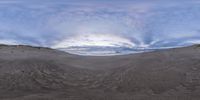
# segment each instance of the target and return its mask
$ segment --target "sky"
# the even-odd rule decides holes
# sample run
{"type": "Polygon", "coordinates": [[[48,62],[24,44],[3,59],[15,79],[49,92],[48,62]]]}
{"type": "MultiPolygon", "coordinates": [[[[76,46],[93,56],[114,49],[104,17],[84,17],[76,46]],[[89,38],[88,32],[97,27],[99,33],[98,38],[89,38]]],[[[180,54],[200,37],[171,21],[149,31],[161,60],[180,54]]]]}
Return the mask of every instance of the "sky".
{"type": "Polygon", "coordinates": [[[76,46],[98,46],[121,47],[128,47],[132,48],[136,47],[149,48],[163,48],[192,45],[200,43],[200,1],[196,0],[0,0],[0,44],[16,44],[40,46],[55,48],[66,48],[76,46]]]}

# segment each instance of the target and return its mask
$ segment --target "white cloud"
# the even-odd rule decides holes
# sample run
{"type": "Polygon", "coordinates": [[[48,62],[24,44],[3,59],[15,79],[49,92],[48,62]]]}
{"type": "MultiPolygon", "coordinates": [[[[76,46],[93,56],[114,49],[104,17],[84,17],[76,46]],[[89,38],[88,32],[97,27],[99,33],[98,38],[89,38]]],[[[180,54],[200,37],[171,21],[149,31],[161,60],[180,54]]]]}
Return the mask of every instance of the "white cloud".
{"type": "Polygon", "coordinates": [[[21,44],[17,41],[13,40],[2,40],[4,39],[0,40],[0,44],[4,44],[13,45],[21,44]]]}
{"type": "Polygon", "coordinates": [[[76,35],[69,38],[67,38],[58,43],[51,47],[54,48],[64,48],[80,46],[98,46],[115,47],[126,47],[131,48],[135,46],[136,45],[129,40],[125,38],[123,38],[119,36],[108,34],[78,34],[80,35],[76,35]]]}
{"type": "Polygon", "coordinates": [[[178,45],[185,42],[187,38],[191,38],[195,41],[199,39],[192,37],[200,37],[199,33],[194,32],[199,28],[200,19],[199,18],[200,15],[199,10],[199,5],[194,3],[194,0],[190,1],[170,0],[144,0],[138,1],[122,0],[118,0],[115,2],[103,0],[104,1],[94,1],[90,2],[81,0],[80,2],[76,2],[73,0],[70,3],[65,0],[52,0],[51,2],[48,0],[43,1],[39,0],[35,1],[31,0],[27,1],[23,0],[4,0],[0,2],[0,39],[3,39],[2,43],[4,42],[9,44],[16,43],[34,45],[54,47],[59,47],[78,46],[82,45],[89,46],[93,45],[98,46],[116,46],[117,44],[121,46],[127,44],[131,47],[137,46],[144,47],[150,47],[153,45],[159,46],[163,44],[167,44],[167,46],[178,45]],[[167,41],[170,43],[159,42],[161,41],[167,41]],[[169,40],[177,40],[178,40],[174,42],[169,40]],[[10,41],[3,41],[8,40],[10,41]]]}

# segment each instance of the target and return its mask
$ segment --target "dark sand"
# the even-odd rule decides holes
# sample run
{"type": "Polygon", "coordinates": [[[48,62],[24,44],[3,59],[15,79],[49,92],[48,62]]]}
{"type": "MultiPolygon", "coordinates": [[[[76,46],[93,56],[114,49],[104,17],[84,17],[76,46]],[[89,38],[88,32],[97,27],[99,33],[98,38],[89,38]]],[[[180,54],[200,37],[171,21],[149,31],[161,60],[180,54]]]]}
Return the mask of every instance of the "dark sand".
{"type": "Polygon", "coordinates": [[[0,100],[200,100],[200,47],[196,45],[189,47],[173,49],[137,54],[133,54],[120,56],[98,57],[87,57],[69,54],[61,51],[45,48],[25,46],[12,46],[0,45],[0,100]]]}

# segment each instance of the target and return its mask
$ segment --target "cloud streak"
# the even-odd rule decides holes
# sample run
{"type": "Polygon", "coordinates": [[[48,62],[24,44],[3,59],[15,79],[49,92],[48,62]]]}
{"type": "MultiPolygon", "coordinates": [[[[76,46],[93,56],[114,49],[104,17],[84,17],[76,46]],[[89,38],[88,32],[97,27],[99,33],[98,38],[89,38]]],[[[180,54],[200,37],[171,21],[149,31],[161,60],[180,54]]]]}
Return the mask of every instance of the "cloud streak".
{"type": "Polygon", "coordinates": [[[189,0],[167,0],[169,1],[163,0],[139,0],[132,1],[128,0],[118,0],[117,2],[102,0],[103,1],[78,0],[72,1],[60,0],[58,1],[54,0],[50,2],[48,1],[38,1],[8,0],[4,1],[4,0],[0,2],[0,39],[2,40],[0,43],[4,43],[8,44],[12,43],[33,45],[51,47],[57,44],[59,44],[63,41],[74,38],[78,36],[84,36],[88,34],[93,34],[94,37],[96,33],[97,34],[102,34],[106,36],[114,35],[131,41],[134,45],[141,46],[148,45],[148,47],[169,47],[190,45],[195,43],[199,43],[200,37],[199,31],[200,27],[200,12],[199,14],[200,6],[199,8],[200,3],[195,0],[187,1],[189,0]]]}

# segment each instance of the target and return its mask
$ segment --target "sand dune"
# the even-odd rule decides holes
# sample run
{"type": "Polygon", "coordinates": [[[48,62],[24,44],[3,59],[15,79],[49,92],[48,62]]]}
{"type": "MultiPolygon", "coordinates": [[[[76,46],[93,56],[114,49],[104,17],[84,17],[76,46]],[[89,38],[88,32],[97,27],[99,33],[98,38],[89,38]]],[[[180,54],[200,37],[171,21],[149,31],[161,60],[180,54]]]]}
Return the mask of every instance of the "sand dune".
{"type": "Polygon", "coordinates": [[[64,52],[47,48],[24,46],[14,46],[0,45],[0,100],[200,100],[200,47],[197,45],[188,47],[173,49],[163,50],[145,53],[116,56],[99,57],[91,56],[81,56],[69,54],[64,52]]]}

